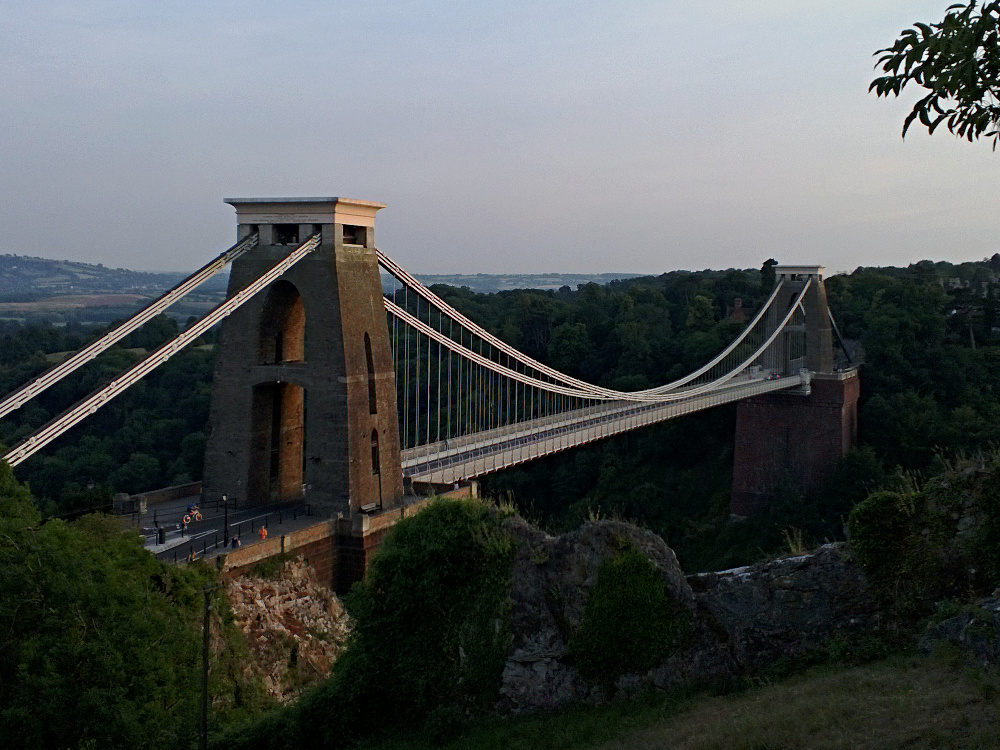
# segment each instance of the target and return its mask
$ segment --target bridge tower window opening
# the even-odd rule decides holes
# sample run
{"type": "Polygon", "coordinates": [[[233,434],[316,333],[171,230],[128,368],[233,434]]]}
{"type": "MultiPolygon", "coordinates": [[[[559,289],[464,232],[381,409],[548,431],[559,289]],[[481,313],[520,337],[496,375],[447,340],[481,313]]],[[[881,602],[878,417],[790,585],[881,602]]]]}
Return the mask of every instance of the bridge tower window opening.
{"type": "Polygon", "coordinates": [[[377,398],[375,372],[371,341],[369,333],[365,331],[364,338],[364,342],[367,372],[369,411],[370,414],[377,414],[377,398]]]}
{"type": "Polygon", "coordinates": [[[258,364],[276,364],[305,361],[305,314],[302,299],[296,287],[288,281],[279,280],[269,290],[262,309],[258,350],[258,364]]]}
{"type": "Polygon", "coordinates": [[[367,232],[367,228],[363,226],[343,224],[343,244],[347,245],[366,246],[367,232]]]}
{"type": "Polygon", "coordinates": [[[299,224],[274,224],[272,231],[272,243],[275,245],[298,245],[300,241],[299,236],[299,224]]]}
{"type": "Polygon", "coordinates": [[[372,475],[380,475],[380,470],[379,443],[379,438],[377,429],[373,429],[371,433],[371,453],[372,475]]]}
{"type": "Polygon", "coordinates": [[[280,472],[280,458],[282,415],[282,395],[280,386],[272,390],[271,428],[269,472],[269,480],[272,485],[278,480],[280,472]]]}

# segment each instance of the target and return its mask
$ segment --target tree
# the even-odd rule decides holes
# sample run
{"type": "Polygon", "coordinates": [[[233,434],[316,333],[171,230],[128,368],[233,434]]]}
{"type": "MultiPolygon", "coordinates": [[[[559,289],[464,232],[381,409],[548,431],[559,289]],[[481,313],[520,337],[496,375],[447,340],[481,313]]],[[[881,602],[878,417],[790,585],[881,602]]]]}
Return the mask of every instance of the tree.
{"type": "Polygon", "coordinates": [[[768,295],[773,289],[776,283],[776,271],[777,261],[772,258],[764,262],[760,270],[761,292],[768,295]]]}
{"type": "MultiPolygon", "coordinates": [[[[141,536],[114,517],[93,513],[73,522],[42,519],[26,487],[16,481],[8,464],[0,462],[0,731],[5,747],[34,748],[191,748],[198,719],[202,596],[204,586],[216,583],[214,570],[200,563],[182,567],[159,562],[143,546],[141,536]]],[[[212,629],[219,648],[210,676],[213,729],[271,707],[258,680],[247,669],[247,646],[233,623],[221,593],[216,595],[217,617],[212,629]]]]}
{"type": "Polygon", "coordinates": [[[971,141],[985,135],[993,138],[994,151],[1000,139],[1000,7],[1000,0],[990,0],[979,6],[977,0],[970,0],[968,4],[960,3],[949,6],[942,22],[934,24],[916,23],[913,28],[904,30],[892,46],[876,52],[884,75],[875,79],[868,88],[879,96],[899,95],[911,81],[929,92],[916,103],[904,122],[902,136],[916,119],[932,134],[943,122],[953,134],[971,141]]]}

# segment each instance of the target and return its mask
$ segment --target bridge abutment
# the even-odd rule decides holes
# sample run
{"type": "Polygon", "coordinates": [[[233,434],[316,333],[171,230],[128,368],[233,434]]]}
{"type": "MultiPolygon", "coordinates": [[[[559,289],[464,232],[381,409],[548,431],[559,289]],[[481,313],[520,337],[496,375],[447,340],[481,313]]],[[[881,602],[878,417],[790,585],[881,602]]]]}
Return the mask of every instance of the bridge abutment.
{"type": "Polygon", "coordinates": [[[733,517],[749,517],[767,509],[782,482],[790,480],[799,493],[809,493],[821,487],[857,440],[857,405],[860,389],[857,369],[834,372],[832,329],[821,267],[787,266],[776,269],[785,286],[783,291],[789,302],[778,307],[785,310],[810,280],[810,286],[803,300],[805,311],[806,352],[803,364],[811,373],[810,393],[779,392],[741,400],[737,406],[731,510],[733,517]]]}
{"type": "Polygon", "coordinates": [[[790,479],[799,492],[806,493],[820,488],[857,438],[857,404],[860,386],[856,369],[843,372],[813,375],[811,392],[808,396],[778,392],[739,401],[737,408],[731,514],[740,517],[749,517],[767,508],[782,480],[790,479]]]}

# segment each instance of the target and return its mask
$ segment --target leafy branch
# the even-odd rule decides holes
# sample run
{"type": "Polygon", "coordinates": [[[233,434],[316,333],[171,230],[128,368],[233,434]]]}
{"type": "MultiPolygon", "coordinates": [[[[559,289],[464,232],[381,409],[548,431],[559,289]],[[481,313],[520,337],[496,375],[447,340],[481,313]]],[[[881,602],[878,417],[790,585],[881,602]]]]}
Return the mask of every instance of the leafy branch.
{"type": "Polygon", "coordinates": [[[903,138],[915,119],[932,134],[943,123],[950,132],[971,142],[983,135],[993,138],[994,151],[1000,138],[1000,0],[991,0],[980,7],[976,0],[967,3],[950,5],[942,22],[933,24],[918,23],[903,32],[892,46],[874,53],[880,56],[876,65],[886,74],[875,79],[868,88],[880,97],[898,96],[911,81],[929,92],[915,104],[903,123],[903,138]]]}

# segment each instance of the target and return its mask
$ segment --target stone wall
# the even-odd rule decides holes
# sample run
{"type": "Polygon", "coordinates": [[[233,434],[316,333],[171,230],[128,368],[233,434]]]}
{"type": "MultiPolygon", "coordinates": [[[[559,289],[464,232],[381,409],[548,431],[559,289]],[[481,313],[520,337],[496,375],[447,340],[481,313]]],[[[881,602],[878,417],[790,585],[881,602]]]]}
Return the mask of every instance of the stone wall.
{"type": "Polygon", "coordinates": [[[318,581],[324,585],[332,587],[335,580],[338,559],[337,540],[337,520],[327,520],[297,531],[275,537],[240,548],[219,556],[218,566],[227,577],[242,575],[264,560],[283,554],[290,554],[300,557],[315,569],[318,581]]]}
{"type": "Polygon", "coordinates": [[[116,508],[116,512],[128,513],[138,509],[143,502],[148,507],[168,501],[201,495],[202,483],[198,481],[169,487],[137,494],[124,496],[123,501],[130,503],[129,507],[116,508]]]}
{"type": "Polygon", "coordinates": [[[794,658],[822,645],[832,636],[862,631],[875,625],[875,608],[862,573],[842,544],[827,545],[811,553],[722,572],[684,577],[673,551],[657,535],[622,522],[593,522],[560,537],[550,537],[517,518],[509,523],[518,545],[512,574],[512,641],[502,679],[500,710],[511,711],[558,708],[578,700],[603,699],[600,688],[585,683],[569,657],[568,639],[581,620],[589,590],[594,586],[601,560],[618,552],[624,543],[642,551],[660,572],[668,595],[691,612],[692,631],[688,645],[647,674],[624,675],[617,682],[618,692],[638,694],[652,687],[671,689],[688,684],[725,681],[756,672],[783,657],[794,658]]]}
{"type": "MultiPolygon", "coordinates": [[[[356,514],[348,518],[330,519],[296,531],[240,548],[219,556],[219,568],[228,576],[243,574],[264,560],[285,554],[300,558],[314,568],[319,582],[339,592],[346,592],[354,582],[362,580],[368,565],[391,527],[402,518],[412,516],[435,498],[417,498],[407,497],[403,506],[371,514],[356,514]]],[[[455,492],[469,492],[468,487],[455,492]]]]}

